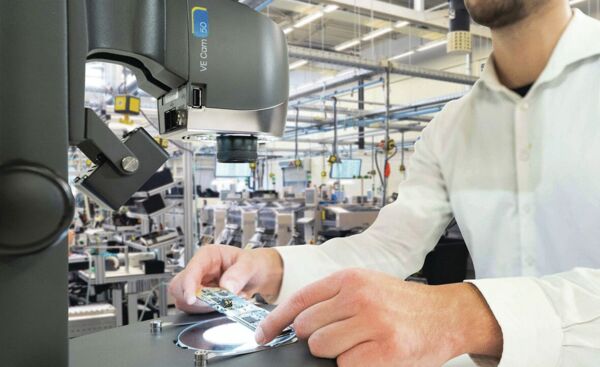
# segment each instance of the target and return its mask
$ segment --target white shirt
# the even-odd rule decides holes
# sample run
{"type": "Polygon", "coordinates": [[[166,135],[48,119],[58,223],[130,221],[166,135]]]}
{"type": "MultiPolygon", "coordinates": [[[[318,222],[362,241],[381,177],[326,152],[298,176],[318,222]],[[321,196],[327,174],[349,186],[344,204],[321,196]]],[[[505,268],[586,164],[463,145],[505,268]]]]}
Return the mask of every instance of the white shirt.
{"type": "MultiPolygon", "coordinates": [[[[433,249],[452,217],[456,218],[473,259],[477,280],[473,281],[486,299],[502,329],[504,340],[503,355],[499,365],[510,367],[600,366],[600,23],[576,10],[574,16],[561,38],[547,66],[526,97],[522,98],[499,83],[491,59],[481,78],[467,96],[446,106],[424,131],[416,146],[407,180],[400,185],[396,201],[382,209],[375,223],[363,233],[350,237],[333,239],[320,246],[301,246],[278,248],[284,262],[284,274],[280,300],[307,284],[343,268],[360,267],[382,271],[404,278],[420,269],[427,253],[433,249]]],[[[519,55],[515,55],[514,62],[519,63],[519,55]]]]}

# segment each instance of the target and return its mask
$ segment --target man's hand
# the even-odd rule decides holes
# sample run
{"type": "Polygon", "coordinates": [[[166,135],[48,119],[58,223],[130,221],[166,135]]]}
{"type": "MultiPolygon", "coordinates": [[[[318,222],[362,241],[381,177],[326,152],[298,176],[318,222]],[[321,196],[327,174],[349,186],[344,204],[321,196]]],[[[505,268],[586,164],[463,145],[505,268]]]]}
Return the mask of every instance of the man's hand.
{"type": "Polygon", "coordinates": [[[291,323],[300,338],[307,339],[311,353],[317,357],[336,358],[339,366],[440,366],[454,357],[467,353],[500,357],[502,346],[502,336],[499,326],[485,301],[474,286],[467,284],[440,286],[430,286],[406,282],[381,273],[357,269],[352,269],[339,272],[304,288],[276,308],[261,324],[256,334],[257,342],[264,344],[270,341],[291,323]]]}
{"type": "Polygon", "coordinates": [[[280,290],[283,272],[283,263],[277,251],[270,249],[243,250],[235,247],[219,245],[202,246],[187,267],[172,280],[169,287],[170,294],[174,297],[177,308],[188,313],[197,313],[213,311],[197,300],[196,292],[205,286],[219,286],[232,292],[248,298],[257,293],[267,300],[275,300],[280,290]]]}

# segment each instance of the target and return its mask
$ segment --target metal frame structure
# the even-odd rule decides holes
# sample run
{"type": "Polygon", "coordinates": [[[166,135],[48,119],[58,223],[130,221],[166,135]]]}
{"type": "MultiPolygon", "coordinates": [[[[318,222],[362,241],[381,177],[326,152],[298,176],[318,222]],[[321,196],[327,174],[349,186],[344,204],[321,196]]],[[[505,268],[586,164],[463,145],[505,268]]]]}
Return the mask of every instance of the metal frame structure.
{"type": "Polygon", "coordinates": [[[363,59],[359,57],[347,54],[295,46],[288,46],[289,56],[316,62],[321,62],[329,64],[356,68],[368,70],[378,73],[383,73],[389,69],[391,73],[408,76],[469,85],[473,85],[479,78],[467,75],[430,69],[413,65],[404,64],[393,62],[383,65],[377,62],[363,59]]]}

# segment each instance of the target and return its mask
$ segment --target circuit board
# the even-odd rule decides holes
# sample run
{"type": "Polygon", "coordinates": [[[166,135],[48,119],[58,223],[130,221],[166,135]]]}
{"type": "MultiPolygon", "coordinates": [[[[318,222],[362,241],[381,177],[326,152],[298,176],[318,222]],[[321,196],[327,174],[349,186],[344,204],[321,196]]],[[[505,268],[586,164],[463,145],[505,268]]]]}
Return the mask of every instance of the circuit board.
{"type": "MultiPolygon", "coordinates": [[[[203,288],[197,295],[198,299],[205,303],[210,307],[219,312],[225,315],[231,320],[243,325],[255,332],[260,322],[268,316],[269,312],[242,298],[222,288],[203,288]]],[[[291,327],[287,327],[276,340],[284,338],[287,339],[291,336],[296,336],[294,331],[291,327]]]]}

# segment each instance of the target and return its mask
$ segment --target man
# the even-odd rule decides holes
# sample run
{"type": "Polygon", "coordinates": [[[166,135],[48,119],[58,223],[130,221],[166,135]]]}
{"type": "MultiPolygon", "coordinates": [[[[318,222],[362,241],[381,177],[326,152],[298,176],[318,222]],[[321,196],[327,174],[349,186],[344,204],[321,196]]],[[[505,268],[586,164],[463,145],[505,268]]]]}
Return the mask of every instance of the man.
{"type": "Polygon", "coordinates": [[[202,248],[185,271],[177,276],[170,287],[179,308],[191,312],[199,310],[193,293],[204,285],[218,284],[244,296],[259,293],[279,305],[257,330],[257,340],[264,344],[292,323],[300,337],[307,338],[312,354],[337,359],[339,366],[439,366],[455,356],[468,353],[504,366],[600,366],[600,128],[600,23],[570,8],[567,0],[466,0],[466,4],[475,22],[491,27],[494,51],[480,80],[466,97],[449,104],[422,133],[422,139],[417,143],[407,181],[400,186],[398,200],[383,209],[374,225],[360,235],[332,240],[322,245],[245,251],[230,247],[212,246],[202,248]],[[429,286],[403,282],[404,278],[418,269],[454,215],[469,246],[479,280],[456,285],[429,286]]]}

